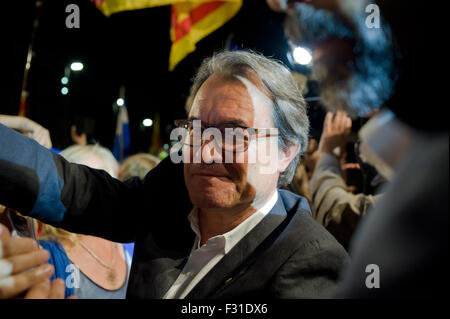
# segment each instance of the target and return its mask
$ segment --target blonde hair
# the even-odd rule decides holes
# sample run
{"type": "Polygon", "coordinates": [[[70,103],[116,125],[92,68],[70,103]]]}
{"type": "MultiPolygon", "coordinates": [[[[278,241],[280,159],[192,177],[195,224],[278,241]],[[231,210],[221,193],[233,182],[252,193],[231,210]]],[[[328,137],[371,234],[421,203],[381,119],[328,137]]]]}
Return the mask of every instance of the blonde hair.
{"type": "Polygon", "coordinates": [[[70,248],[74,247],[78,244],[79,240],[78,235],[74,233],[71,233],[60,228],[57,228],[47,224],[42,223],[42,226],[41,231],[39,236],[39,240],[49,240],[58,241],[62,242],[63,241],[67,242],[70,248]]]}
{"type": "Polygon", "coordinates": [[[140,153],[129,157],[124,161],[120,167],[118,175],[119,179],[123,181],[135,176],[139,177],[140,179],[144,179],[148,172],[158,165],[160,161],[158,158],[150,154],[144,153],[140,153]]]}
{"type": "MultiPolygon", "coordinates": [[[[108,172],[111,176],[116,178],[119,166],[112,153],[106,148],[97,144],[95,145],[73,145],[63,150],[60,155],[70,162],[75,163],[81,163],[91,156],[94,156],[98,158],[103,162],[102,169],[108,172]]],[[[39,238],[41,240],[49,239],[47,240],[66,241],[71,249],[78,244],[79,240],[77,234],[66,231],[60,228],[57,228],[47,224],[42,224],[41,232],[39,238]]]]}

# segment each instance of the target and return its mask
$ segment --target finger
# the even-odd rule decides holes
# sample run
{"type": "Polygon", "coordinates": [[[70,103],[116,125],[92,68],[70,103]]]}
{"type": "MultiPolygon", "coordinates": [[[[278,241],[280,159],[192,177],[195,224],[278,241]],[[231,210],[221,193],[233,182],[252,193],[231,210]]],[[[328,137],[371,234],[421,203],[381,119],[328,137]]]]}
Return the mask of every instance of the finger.
{"type": "Polygon", "coordinates": [[[337,111],[334,117],[332,125],[333,125],[333,131],[335,131],[339,130],[340,122],[341,116],[342,118],[342,113],[341,111],[337,111]]]}
{"type": "Polygon", "coordinates": [[[44,130],[39,130],[34,134],[34,138],[40,145],[44,146],[43,144],[45,141],[45,134],[44,130]]]}
{"type": "Polygon", "coordinates": [[[13,271],[13,267],[12,263],[4,259],[0,259],[0,279],[6,278],[7,277],[11,275],[13,271]]]}
{"type": "Polygon", "coordinates": [[[16,255],[11,257],[6,260],[9,262],[12,264],[12,274],[16,274],[31,268],[44,264],[49,260],[50,256],[49,252],[43,248],[39,250],[35,251],[26,254],[16,255]]]}
{"type": "Polygon", "coordinates": [[[347,128],[351,128],[352,126],[352,119],[348,116],[346,116],[346,126],[347,128]]]}
{"type": "Polygon", "coordinates": [[[352,122],[351,118],[347,116],[344,123],[344,130],[346,134],[349,134],[351,132],[352,122]]]}
{"type": "Polygon", "coordinates": [[[24,238],[10,237],[1,240],[0,245],[1,243],[0,254],[0,258],[6,258],[18,255],[27,253],[38,250],[38,243],[34,240],[30,238],[24,238]]]}
{"type": "Polygon", "coordinates": [[[25,117],[21,117],[21,126],[22,130],[27,131],[28,131],[31,133],[35,131],[38,126],[38,124],[29,119],[25,117]]]}
{"type": "Polygon", "coordinates": [[[6,227],[1,224],[0,225],[0,278],[6,275],[2,275],[1,276],[1,272],[6,274],[9,272],[8,268],[10,268],[12,272],[12,265],[11,267],[3,262],[2,258],[4,255],[4,243],[2,242],[6,241],[6,242],[10,239],[10,235],[9,231],[6,227]]]}
{"type": "Polygon", "coordinates": [[[341,111],[339,111],[337,119],[336,128],[339,132],[342,132],[344,129],[345,128],[346,116],[345,112],[341,111]]]}
{"type": "Polygon", "coordinates": [[[51,277],[54,271],[54,267],[49,264],[45,264],[40,266],[29,271],[23,272],[19,274],[0,279],[0,298],[11,298],[16,296],[28,290],[35,285],[51,277]]]}
{"type": "Polygon", "coordinates": [[[54,280],[53,281],[51,285],[49,296],[48,298],[51,299],[64,299],[65,295],[65,283],[63,279],[59,278],[58,278],[54,280]]]}
{"type": "Polygon", "coordinates": [[[347,164],[343,165],[343,169],[346,170],[356,169],[360,169],[360,168],[359,164],[355,163],[345,163],[347,164]]]}
{"type": "Polygon", "coordinates": [[[343,118],[342,116],[341,128],[344,133],[350,132],[349,131],[349,125],[351,128],[351,120],[344,112],[343,118]]]}
{"type": "Polygon", "coordinates": [[[30,288],[24,298],[27,299],[47,299],[51,288],[50,279],[49,281],[48,279],[41,282],[30,288]]]}
{"type": "Polygon", "coordinates": [[[324,122],[324,126],[323,131],[325,132],[329,132],[327,131],[331,130],[332,126],[333,113],[329,112],[327,112],[324,122]]]}
{"type": "Polygon", "coordinates": [[[51,148],[52,146],[52,144],[50,136],[50,132],[47,130],[46,129],[45,140],[45,145],[43,145],[47,148],[51,148]]]}
{"type": "Polygon", "coordinates": [[[43,146],[47,148],[49,148],[53,145],[51,145],[50,135],[48,130],[43,128],[44,129],[40,130],[36,138],[36,141],[43,146]]]}
{"type": "MultiPolygon", "coordinates": [[[[0,224],[0,241],[2,238],[6,238],[5,239],[10,237],[10,233],[7,227],[2,224],[0,224]]],[[[1,257],[1,250],[0,251],[0,259],[1,257]]],[[[1,246],[0,248],[1,249],[1,246]]]]}
{"type": "Polygon", "coordinates": [[[52,143],[49,135],[46,139],[45,147],[49,149],[52,148],[52,143]]]}

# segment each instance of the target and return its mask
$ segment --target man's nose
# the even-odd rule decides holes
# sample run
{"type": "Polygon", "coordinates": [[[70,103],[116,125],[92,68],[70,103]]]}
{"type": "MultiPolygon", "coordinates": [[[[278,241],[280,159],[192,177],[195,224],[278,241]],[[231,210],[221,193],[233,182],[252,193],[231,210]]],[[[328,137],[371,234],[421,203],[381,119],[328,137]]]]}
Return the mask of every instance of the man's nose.
{"type": "Polygon", "coordinates": [[[205,140],[202,145],[201,150],[202,163],[210,164],[213,163],[222,163],[222,150],[219,144],[221,143],[219,143],[214,140],[214,137],[212,137],[208,140],[205,140]]]}

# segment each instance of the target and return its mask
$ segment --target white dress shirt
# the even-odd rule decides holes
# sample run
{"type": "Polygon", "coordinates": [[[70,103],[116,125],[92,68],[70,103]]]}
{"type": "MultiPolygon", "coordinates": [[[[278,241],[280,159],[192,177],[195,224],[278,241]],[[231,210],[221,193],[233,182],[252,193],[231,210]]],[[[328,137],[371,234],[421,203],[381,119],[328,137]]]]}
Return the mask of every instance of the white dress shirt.
{"type": "Polygon", "coordinates": [[[188,217],[192,229],[196,234],[196,238],[190,255],[187,262],[179,276],[167,292],[163,298],[166,299],[184,299],[189,293],[212,268],[249,232],[272,210],[278,199],[278,191],[275,191],[269,200],[264,204],[262,208],[258,210],[229,232],[209,238],[204,245],[200,246],[201,238],[198,221],[198,210],[195,206],[188,217]]]}

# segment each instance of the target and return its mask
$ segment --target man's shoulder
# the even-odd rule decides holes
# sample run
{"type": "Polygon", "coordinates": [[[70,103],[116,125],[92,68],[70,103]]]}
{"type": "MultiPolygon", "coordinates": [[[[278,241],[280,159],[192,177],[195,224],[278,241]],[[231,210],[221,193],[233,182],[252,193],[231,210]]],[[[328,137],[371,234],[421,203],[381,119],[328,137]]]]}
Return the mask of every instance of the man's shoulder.
{"type": "Polygon", "coordinates": [[[348,262],[348,255],[345,250],[325,228],[313,219],[306,199],[288,191],[279,191],[281,201],[286,209],[286,216],[279,228],[279,234],[270,249],[270,253],[266,255],[269,265],[276,268],[272,274],[272,279],[268,287],[269,294],[277,298],[321,298],[328,297],[333,293],[339,274],[346,266],[348,262]]]}
{"type": "Polygon", "coordinates": [[[290,241],[294,242],[298,249],[302,250],[311,248],[316,249],[324,248],[331,249],[344,250],[331,233],[330,233],[320,224],[313,218],[307,199],[303,197],[286,190],[279,190],[280,196],[287,213],[287,217],[288,221],[286,223],[285,235],[290,241]]]}
{"type": "Polygon", "coordinates": [[[304,197],[294,193],[288,190],[282,189],[278,189],[278,193],[281,200],[287,212],[294,208],[298,211],[302,210],[308,212],[310,216],[311,215],[312,215],[310,207],[308,200],[304,197]]]}

